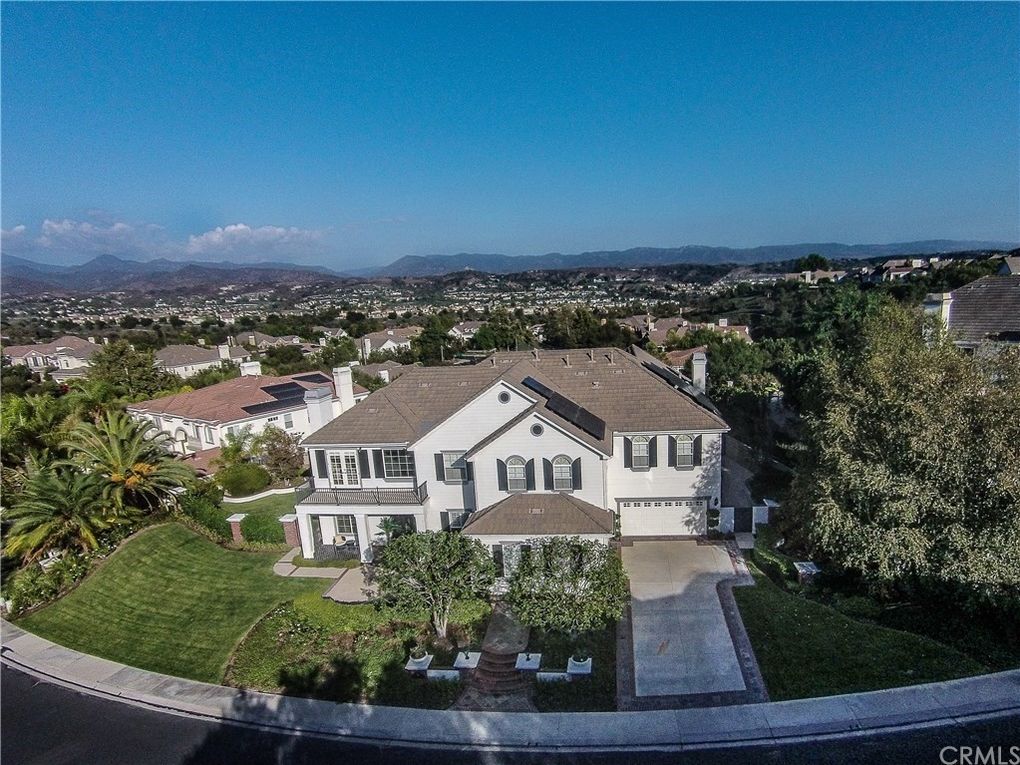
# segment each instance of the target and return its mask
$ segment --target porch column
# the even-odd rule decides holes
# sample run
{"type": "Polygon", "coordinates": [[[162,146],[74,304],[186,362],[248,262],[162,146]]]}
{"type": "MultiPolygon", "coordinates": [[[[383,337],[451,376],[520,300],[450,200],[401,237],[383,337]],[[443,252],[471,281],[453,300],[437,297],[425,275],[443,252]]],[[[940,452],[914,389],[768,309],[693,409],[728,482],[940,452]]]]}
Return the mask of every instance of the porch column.
{"type": "Polygon", "coordinates": [[[292,547],[300,546],[301,542],[298,524],[298,516],[293,513],[279,517],[279,521],[283,527],[285,538],[285,542],[292,547]]]}
{"type": "Polygon", "coordinates": [[[235,513],[227,518],[227,522],[229,523],[232,538],[235,543],[241,543],[244,541],[241,529],[241,521],[245,518],[247,514],[241,513],[235,513]]]}
{"type": "Polygon", "coordinates": [[[312,531],[311,516],[299,514],[297,522],[302,552],[302,557],[311,560],[314,556],[315,545],[312,536],[312,531]]]}
{"type": "Polygon", "coordinates": [[[372,558],[371,539],[367,517],[365,514],[358,514],[354,516],[357,528],[360,547],[361,559],[364,562],[371,562],[372,558]]]}

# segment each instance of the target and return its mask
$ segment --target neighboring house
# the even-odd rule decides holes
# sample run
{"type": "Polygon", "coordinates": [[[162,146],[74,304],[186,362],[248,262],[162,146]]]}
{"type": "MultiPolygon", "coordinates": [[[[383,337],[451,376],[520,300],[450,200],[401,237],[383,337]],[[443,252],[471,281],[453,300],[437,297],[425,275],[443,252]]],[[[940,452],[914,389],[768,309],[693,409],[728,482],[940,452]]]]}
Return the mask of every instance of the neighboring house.
{"type": "Polygon", "coordinates": [[[314,326],[313,331],[318,340],[320,346],[325,346],[329,340],[339,340],[348,337],[348,333],[342,328],[330,328],[323,326],[314,326]]]}
{"type": "Polygon", "coordinates": [[[188,345],[171,345],[154,352],[156,366],[179,377],[185,378],[207,369],[219,367],[224,361],[237,365],[251,360],[250,352],[241,347],[223,344],[213,348],[188,345]]]}
{"type": "Polygon", "coordinates": [[[403,365],[391,359],[389,359],[383,362],[374,364],[359,364],[352,362],[352,368],[363,374],[377,378],[387,383],[397,379],[408,370],[415,368],[415,365],[403,365]]]}
{"type": "Polygon", "coordinates": [[[473,338],[477,331],[486,323],[481,321],[463,321],[451,328],[448,334],[454,338],[465,342],[473,338]]]}
{"type": "Polygon", "coordinates": [[[83,376],[89,366],[89,358],[102,347],[91,338],[87,340],[73,335],[64,335],[50,342],[16,346],[8,346],[3,349],[3,356],[13,365],[23,365],[36,372],[48,372],[51,378],[58,381],[83,376]]]}
{"type": "Polygon", "coordinates": [[[310,433],[309,412],[313,406],[318,416],[332,418],[353,407],[355,403],[368,395],[368,390],[352,383],[349,367],[334,369],[332,377],[317,371],[280,377],[262,376],[258,361],[242,365],[242,376],[190,392],[172,395],[130,405],[126,409],[135,419],[152,423],[156,428],[172,437],[175,450],[181,454],[191,454],[221,447],[228,433],[237,434],[248,426],[256,434],[269,424],[295,435],[310,433]]]}
{"type": "Polygon", "coordinates": [[[414,368],[330,422],[310,413],[311,434],[301,444],[309,451],[314,490],[300,500],[287,522],[296,522],[305,558],[371,558],[373,541],[381,539],[380,521],[391,516],[414,530],[461,529],[488,544],[499,563],[513,560],[523,540],[549,535],[577,535],[607,540],[617,527],[624,537],[699,536],[707,533],[709,511],[720,508],[722,436],[729,428],[710,401],[660,361],[636,348],[630,353],[609,347],[583,350],[496,353],[474,366],[414,368]]]}
{"type": "Polygon", "coordinates": [[[666,361],[670,368],[679,374],[683,374],[685,366],[697,353],[705,354],[707,350],[707,346],[698,346],[693,348],[670,351],[665,354],[666,361]]]}
{"type": "Polygon", "coordinates": [[[1005,256],[997,272],[998,275],[1020,275],[1020,256],[1005,256]]]}
{"type": "Polygon", "coordinates": [[[367,360],[373,351],[385,352],[411,349],[411,340],[421,334],[424,328],[417,326],[409,326],[383,330],[368,334],[358,340],[360,353],[363,360],[367,360]]]}
{"type": "Polygon", "coordinates": [[[234,338],[237,345],[252,347],[260,351],[264,351],[270,348],[290,345],[303,346],[304,344],[299,336],[293,335],[275,336],[256,331],[248,331],[237,334],[234,338]]]}
{"type": "Polygon", "coordinates": [[[736,336],[751,343],[750,329],[745,325],[733,325],[725,318],[720,318],[714,323],[705,323],[691,322],[680,316],[658,319],[647,317],[642,335],[644,340],[651,343],[664,350],[670,339],[671,335],[680,338],[691,332],[699,330],[706,330],[736,336]]]}
{"type": "Polygon", "coordinates": [[[927,296],[924,306],[926,312],[938,316],[954,336],[954,340],[959,347],[972,349],[984,343],[1020,343],[1020,275],[984,276],[950,293],[934,293],[927,296]]]}
{"type": "Polygon", "coordinates": [[[848,276],[848,272],[843,270],[808,270],[800,272],[784,274],[786,281],[797,281],[809,284],[815,284],[826,280],[834,282],[841,281],[848,276]]]}

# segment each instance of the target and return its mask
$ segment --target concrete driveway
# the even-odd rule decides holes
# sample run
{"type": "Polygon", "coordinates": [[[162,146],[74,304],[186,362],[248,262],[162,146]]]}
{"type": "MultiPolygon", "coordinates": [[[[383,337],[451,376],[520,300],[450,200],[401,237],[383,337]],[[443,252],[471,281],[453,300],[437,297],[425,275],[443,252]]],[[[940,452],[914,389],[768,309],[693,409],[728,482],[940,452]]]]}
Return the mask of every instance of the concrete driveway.
{"type": "Polygon", "coordinates": [[[725,547],[684,540],[667,541],[638,541],[622,548],[623,561],[631,586],[635,696],[673,696],[741,691],[746,689],[740,665],[716,589],[717,582],[736,576],[725,547]]]}

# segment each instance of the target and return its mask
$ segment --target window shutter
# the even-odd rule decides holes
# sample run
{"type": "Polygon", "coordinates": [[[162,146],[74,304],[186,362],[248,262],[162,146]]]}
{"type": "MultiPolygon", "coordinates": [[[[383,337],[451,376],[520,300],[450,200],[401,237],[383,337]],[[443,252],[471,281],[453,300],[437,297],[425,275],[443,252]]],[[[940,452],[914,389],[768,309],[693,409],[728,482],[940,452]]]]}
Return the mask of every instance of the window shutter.
{"type": "Polygon", "coordinates": [[[703,436],[698,435],[694,440],[693,450],[694,454],[694,464],[698,466],[702,465],[702,444],[703,436]]]}
{"type": "Polygon", "coordinates": [[[494,544],[492,547],[492,554],[495,567],[495,573],[496,577],[504,577],[504,563],[503,546],[500,544],[494,544]]]}
{"type": "Polygon", "coordinates": [[[525,468],[526,478],[526,487],[528,491],[534,491],[536,487],[535,464],[534,459],[531,459],[526,462],[525,468]]]}
{"type": "Polygon", "coordinates": [[[358,449],[359,469],[362,477],[365,478],[370,476],[369,458],[367,450],[358,449]]]}
{"type": "Polygon", "coordinates": [[[441,528],[445,531],[449,530],[450,522],[449,524],[450,517],[450,513],[447,511],[440,511],[441,528]]]}
{"type": "Polygon", "coordinates": [[[624,437],[624,468],[632,468],[632,444],[631,439],[624,437]]]}
{"type": "Polygon", "coordinates": [[[676,438],[672,436],[667,436],[667,447],[668,451],[667,458],[667,467],[677,467],[677,447],[676,438]]]}
{"type": "Polygon", "coordinates": [[[374,478],[385,478],[382,450],[380,449],[372,450],[374,465],[374,478]]]}
{"type": "Polygon", "coordinates": [[[326,452],[323,450],[315,450],[315,461],[317,476],[322,479],[328,479],[328,474],[326,458],[326,452]]]}
{"type": "Polygon", "coordinates": [[[648,449],[649,467],[653,468],[657,466],[657,451],[656,447],[657,443],[657,436],[652,436],[649,440],[648,449]]]}
{"type": "Polygon", "coordinates": [[[553,475],[553,466],[551,461],[547,459],[543,459],[544,486],[545,490],[553,490],[554,486],[553,475]]]}
{"type": "Polygon", "coordinates": [[[466,481],[474,481],[473,470],[473,462],[465,462],[466,476],[466,481]]]}
{"type": "Polygon", "coordinates": [[[502,460],[497,460],[497,471],[498,489],[501,491],[508,491],[507,468],[506,463],[502,460]]]}
{"type": "Polygon", "coordinates": [[[582,473],[581,458],[576,458],[572,464],[572,482],[574,490],[580,490],[582,487],[582,473]]]}
{"type": "Polygon", "coordinates": [[[434,454],[435,459],[436,477],[440,482],[445,480],[444,456],[440,453],[434,454]]]}

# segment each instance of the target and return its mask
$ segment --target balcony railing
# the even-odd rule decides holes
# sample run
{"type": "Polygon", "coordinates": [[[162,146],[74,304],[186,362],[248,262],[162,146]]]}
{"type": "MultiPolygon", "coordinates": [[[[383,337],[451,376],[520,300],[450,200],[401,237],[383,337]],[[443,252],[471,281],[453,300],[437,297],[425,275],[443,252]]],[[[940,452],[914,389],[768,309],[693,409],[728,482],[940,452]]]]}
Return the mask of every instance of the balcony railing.
{"type": "Polygon", "coordinates": [[[297,504],[314,505],[421,505],[428,499],[427,482],[423,482],[417,486],[409,488],[346,488],[328,489],[320,488],[298,492],[297,504]]]}

